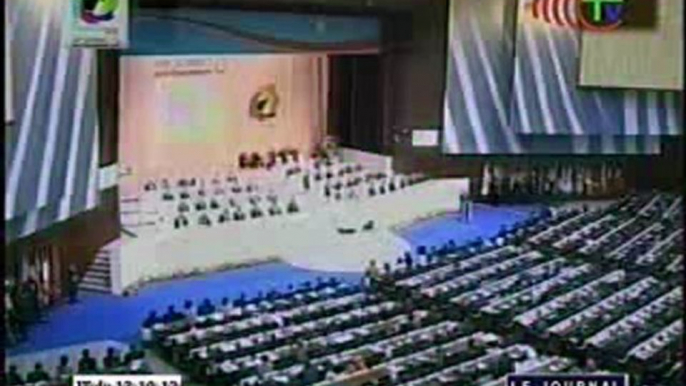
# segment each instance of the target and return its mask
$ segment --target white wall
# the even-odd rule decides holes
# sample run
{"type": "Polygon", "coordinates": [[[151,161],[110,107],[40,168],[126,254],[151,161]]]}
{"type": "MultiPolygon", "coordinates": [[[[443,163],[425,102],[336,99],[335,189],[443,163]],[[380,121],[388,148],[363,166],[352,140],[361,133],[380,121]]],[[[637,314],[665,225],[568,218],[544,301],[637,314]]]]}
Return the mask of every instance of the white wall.
{"type": "Polygon", "coordinates": [[[340,152],[344,162],[358,163],[362,165],[367,169],[371,171],[382,172],[388,172],[392,171],[392,157],[348,148],[341,148],[340,152]]]}

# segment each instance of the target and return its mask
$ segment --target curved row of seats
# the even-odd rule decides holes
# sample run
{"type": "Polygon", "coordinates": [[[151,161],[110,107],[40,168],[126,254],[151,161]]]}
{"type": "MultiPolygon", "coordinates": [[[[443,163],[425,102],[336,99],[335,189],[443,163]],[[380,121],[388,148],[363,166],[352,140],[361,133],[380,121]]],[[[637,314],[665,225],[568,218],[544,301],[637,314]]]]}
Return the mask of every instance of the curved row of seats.
{"type": "MultiPolygon", "coordinates": [[[[503,230],[491,240],[478,240],[460,248],[451,242],[440,246],[422,247],[398,259],[396,268],[385,263],[380,285],[349,288],[323,284],[309,288],[308,297],[272,296],[202,313],[149,324],[150,344],[182,370],[207,383],[250,385],[329,385],[331,380],[371,373],[380,385],[472,384],[488,373],[496,380],[509,371],[517,360],[530,356],[530,349],[498,343],[486,352],[473,339],[490,335],[474,328],[474,323],[501,336],[517,337],[519,331],[562,350],[586,351],[592,358],[614,358],[601,363],[614,368],[624,362],[644,363],[637,373],[671,367],[678,345],[674,338],[682,331],[680,299],[672,281],[654,278],[639,270],[606,267],[580,255],[560,252],[560,242],[570,235],[592,235],[598,240],[612,241],[605,250],[634,253],[643,240],[663,243],[676,226],[675,217],[656,215],[674,206],[671,197],[657,196],[632,196],[599,210],[575,209],[543,214],[503,230]],[[643,225],[644,219],[655,219],[648,228],[617,240],[607,234],[618,234],[617,227],[633,228],[634,221],[643,225]]],[[[611,260],[610,256],[601,256],[600,262],[611,260]]]]}

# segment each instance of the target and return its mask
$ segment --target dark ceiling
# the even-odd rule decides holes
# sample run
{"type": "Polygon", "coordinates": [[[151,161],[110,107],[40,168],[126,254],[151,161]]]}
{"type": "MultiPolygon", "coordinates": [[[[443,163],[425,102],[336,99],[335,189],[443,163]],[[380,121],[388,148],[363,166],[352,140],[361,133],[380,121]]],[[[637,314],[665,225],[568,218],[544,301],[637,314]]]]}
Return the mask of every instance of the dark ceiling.
{"type": "Polygon", "coordinates": [[[377,13],[397,12],[408,11],[417,6],[425,5],[432,0],[134,0],[134,4],[146,8],[191,7],[217,7],[287,11],[291,10],[301,12],[320,12],[353,13],[359,14],[368,13],[372,14],[377,13]]]}

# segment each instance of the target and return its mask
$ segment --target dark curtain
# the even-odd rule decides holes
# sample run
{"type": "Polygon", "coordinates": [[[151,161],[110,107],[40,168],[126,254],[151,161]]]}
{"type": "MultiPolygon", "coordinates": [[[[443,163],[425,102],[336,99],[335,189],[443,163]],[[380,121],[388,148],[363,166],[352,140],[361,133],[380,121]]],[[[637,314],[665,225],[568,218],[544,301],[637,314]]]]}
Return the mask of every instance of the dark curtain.
{"type": "Polygon", "coordinates": [[[382,83],[380,60],[379,55],[341,55],[331,57],[330,80],[329,121],[330,133],[338,137],[341,146],[377,153],[382,153],[383,141],[382,103],[381,99],[382,83]]]}

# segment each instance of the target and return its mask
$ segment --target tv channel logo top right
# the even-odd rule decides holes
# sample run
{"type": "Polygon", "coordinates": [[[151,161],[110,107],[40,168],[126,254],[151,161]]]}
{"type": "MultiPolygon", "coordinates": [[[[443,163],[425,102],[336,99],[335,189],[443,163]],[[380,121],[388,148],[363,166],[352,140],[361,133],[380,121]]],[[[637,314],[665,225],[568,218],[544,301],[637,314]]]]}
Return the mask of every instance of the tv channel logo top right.
{"type": "Polygon", "coordinates": [[[629,0],[534,0],[526,4],[534,18],[550,24],[596,32],[607,32],[615,30],[624,24],[628,6],[629,0]]]}

